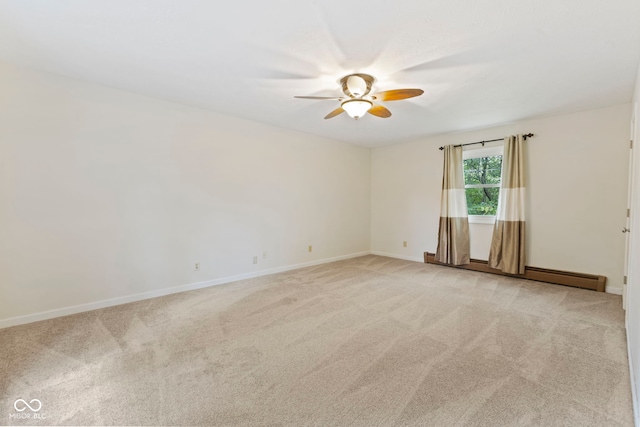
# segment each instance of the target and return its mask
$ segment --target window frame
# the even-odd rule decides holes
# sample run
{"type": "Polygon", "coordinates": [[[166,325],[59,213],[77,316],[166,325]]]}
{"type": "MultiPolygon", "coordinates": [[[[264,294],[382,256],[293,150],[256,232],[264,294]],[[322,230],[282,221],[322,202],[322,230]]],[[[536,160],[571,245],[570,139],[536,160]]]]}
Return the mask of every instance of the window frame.
{"type": "MultiPolygon", "coordinates": [[[[504,164],[504,146],[501,144],[494,146],[486,146],[478,148],[473,148],[463,149],[463,172],[464,170],[464,160],[485,157],[503,156],[503,162],[501,165],[501,169],[504,164]]],[[[496,216],[494,215],[468,215],[469,223],[482,224],[488,224],[490,225],[495,224],[496,216]]],[[[487,187],[494,188],[500,188],[501,184],[471,184],[467,185],[466,182],[464,186],[465,190],[465,198],[466,196],[466,188],[483,188],[487,187]]],[[[501,176],[502,174],[502,168],[501,170],[501,176]]]]}

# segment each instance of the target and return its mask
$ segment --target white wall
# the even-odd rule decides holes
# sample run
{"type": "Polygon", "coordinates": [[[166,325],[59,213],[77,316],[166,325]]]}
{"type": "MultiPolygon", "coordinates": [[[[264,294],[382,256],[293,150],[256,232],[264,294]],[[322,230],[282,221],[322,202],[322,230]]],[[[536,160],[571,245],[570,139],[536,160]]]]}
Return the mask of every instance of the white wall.
{"type": "MultiPolygon", "coordinates": [[[[630,104],[560,116],[524,121],[494,128],[422,139],[397,145],[372,149],[372,204],[371,237],[372,251],[419,259],[425,251],[436,252],[443,158],[438,146],[501,138],[510,134],[533,132],[536,136],[526,142],[529,168],[528,180],[527,265],[539,267],[603,275],[607,277],[607,289],[611,292],[621,292],[623,279],[624,237],[620,230],[625,225],[630,104]],[[408,248],[402,248],[402,241],[408,241],[408,248]]],[[[471,257],[487,260],[493,225],[470,224],[471,257]]]]}
{"type": "Polygon", "coordinates": [[[370,149],[273,127],[61,77],[19,69],[0,62],[0,258],[0,322],[10,318],[183,285],[368,251],[370,247],[370,149]],[[194,272],[193,262],[200,261],[202,271],[194,272]],[[260,258],[257,266],[252,264],[254,254],[260,258]],[[313,252],[308,254],[307,245],[313,245],[313,252]]]}
{"type": "Polygon", "coordinates": [[[640,379],[640,261],[640,215],[640,150],[638,145],[640,140],[640,127],[637,106],[640,101],[640,69],[639,69],[633,101],[636,125],[633,137],[634,145],[632,152],[634,166],[631,175],[631,208],[629,242],[630,249],[628,279],[626,299],[626,321],[628,345],[634,408],[636,420],[636,425],[640,425],[639,402],[638,402],[640,379]]]}

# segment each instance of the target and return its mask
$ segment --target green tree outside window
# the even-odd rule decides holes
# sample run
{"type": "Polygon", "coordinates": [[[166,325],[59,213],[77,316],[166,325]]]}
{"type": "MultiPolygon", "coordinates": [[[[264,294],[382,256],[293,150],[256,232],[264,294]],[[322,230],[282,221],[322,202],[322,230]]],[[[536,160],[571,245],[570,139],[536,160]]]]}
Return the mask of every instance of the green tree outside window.
{"type": "Polygon", "coordinates": [[[496,216],[498,202],[501,179],[502,155],[464,159],[464,166],[465,190],[466,195],[467,205],[469,215],[477,215],[496,216]]]}

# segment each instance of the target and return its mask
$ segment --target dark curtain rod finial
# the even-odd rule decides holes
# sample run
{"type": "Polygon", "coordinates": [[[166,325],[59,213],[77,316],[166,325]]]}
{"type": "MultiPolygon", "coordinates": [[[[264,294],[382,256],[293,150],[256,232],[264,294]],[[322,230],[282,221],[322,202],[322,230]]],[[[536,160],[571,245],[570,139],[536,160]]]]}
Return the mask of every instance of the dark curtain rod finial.
{"type": "MultiPolygon", "coordinates": [[[[502,141],[504,138],[499,138],[501,139],[495,139],[491,140],[474,142],[470,143],[455,145],[453,146],[456,147],[465,146],[470,145],[481,144],[484,146],[485,143],[498,141],[502,141]]],[[[522,134],[524,141],[528,138],[532,137],[535,135],[532,133],[522,134]]],[[[444,150],[444,146],[440,147],[439,146],[439,150],[444,150]]]]}

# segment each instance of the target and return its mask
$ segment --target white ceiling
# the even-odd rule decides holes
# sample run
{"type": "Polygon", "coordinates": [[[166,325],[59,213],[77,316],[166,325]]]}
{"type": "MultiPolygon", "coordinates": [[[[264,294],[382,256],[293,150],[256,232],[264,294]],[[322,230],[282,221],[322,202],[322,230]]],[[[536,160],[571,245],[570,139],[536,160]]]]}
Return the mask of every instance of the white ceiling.
{"type": "Polygon", "coordinates": [[[583,110],[630,101],[640,56],[640,0],[413,0],[409,1],[289,0],[236,0],[232,2],[179,0],[5,0],[0,2],[0,60],[283,127],[367,146],[377,146],[434,134],[485,127],[536,116],[583,110]],[[421,88],[426,92],[419,98],[385,103],[394,116],[383,119],[368,115],[356,122],[345,114],[326,121],[322,117],[339,106],[338,101],[294,100],[293,95],[340,95],[338,79],[351,72],[368,72],[377,78],[374,89],[421,88]]]}

